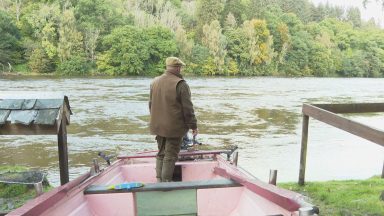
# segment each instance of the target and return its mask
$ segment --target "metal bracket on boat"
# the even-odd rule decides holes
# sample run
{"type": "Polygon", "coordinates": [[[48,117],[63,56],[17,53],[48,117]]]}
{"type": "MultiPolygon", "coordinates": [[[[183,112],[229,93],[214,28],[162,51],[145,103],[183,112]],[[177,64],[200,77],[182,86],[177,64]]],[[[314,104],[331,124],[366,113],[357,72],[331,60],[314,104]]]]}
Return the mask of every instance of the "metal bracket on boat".
{"type": "MultiPolygon", "coordinates": [[[[227,161],[230,161],[230,158],[233,153],[238,149],[238,145],[237,147],[236,145],[232,147],[229,152],[225,153],[227,154],[227,161]]],[[[237,164],[237,157],[236,159],[236,166],[237,164]]]]}
{"type": "Polygon", "coordinates": [[[299,216],[314,216],[319,215],[320,211],[318,207],[312,204],[305,201],[306,200],[302,198],[304,197],[299,197],[295,200],[300,204],[301,207],[297,210],[299,211],[299,216]]]}
{"type": "Polygon", "coordinates": [[[103,152],[99,152],[98,155],[99,156],[105,160],[107,162],[108,166],[111,164],[110,160],[116,156],[112,155],[107,155],[103,152]]]}

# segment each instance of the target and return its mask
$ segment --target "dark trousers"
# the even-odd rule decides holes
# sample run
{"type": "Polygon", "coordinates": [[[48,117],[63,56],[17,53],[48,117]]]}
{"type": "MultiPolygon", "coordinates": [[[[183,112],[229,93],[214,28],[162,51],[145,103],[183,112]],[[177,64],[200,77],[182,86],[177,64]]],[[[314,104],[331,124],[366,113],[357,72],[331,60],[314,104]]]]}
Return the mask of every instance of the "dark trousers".
{"type": "Polygon", "coordinates": [[[156,138],[158,146],[158,153],[156,159],[156,177],[158,182],[167,182],[172,181],[172,180],[175,164],[178,159],[178,154],[180,151],[182,141],[182,137],[172,138],[157,136],[156,137],[156,138]]]}

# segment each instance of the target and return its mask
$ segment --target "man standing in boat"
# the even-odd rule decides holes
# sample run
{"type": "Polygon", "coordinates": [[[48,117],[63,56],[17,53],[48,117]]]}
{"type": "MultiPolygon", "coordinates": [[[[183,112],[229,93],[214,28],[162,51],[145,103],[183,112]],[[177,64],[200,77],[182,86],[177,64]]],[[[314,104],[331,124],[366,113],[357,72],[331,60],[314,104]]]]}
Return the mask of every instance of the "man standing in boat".
{"type": "Polygon", "coordinates": [[[197,126],[197,121],[194,112],[189,86],[183,78],[181,74],[182,69],[185,64],[178,58],[174,57],[168,57],[166,60],[166,70],[162,75],[155,78],[151,84],[150,89],[149,109],[150,109],[150,133],[156,136],[158,147],[158,153],[156,159],[156,175],[158,182],[167,182],[172,180],[175,164],[178,158],[178,154],[180,150],[183,137],[191,128],[193,135],[197,135],[198,131],[197,126]]]}

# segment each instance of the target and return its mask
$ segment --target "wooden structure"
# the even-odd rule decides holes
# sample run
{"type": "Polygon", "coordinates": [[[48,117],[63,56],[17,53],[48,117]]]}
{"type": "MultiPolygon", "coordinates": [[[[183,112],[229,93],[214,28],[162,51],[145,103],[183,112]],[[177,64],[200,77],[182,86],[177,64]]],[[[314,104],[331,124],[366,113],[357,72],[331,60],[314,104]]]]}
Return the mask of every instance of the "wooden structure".
{"type": "Polygon", "coordinates": [[[72,114],[67,96],[56,94],[39,93],[19,92],[0,92],[0,135],[57,135],[58,139],[59,164],[60,168],[60,180],[62,185],[69,181],[68,162],[67,137],[67,132],[66,128],[70,123],[70,115],[72,114]]]}
{"type": "MultiPolygon", "coordinates": [[[[303,114],[302,132],[301,149],[300,162],[299,179],[298,183],[304,186],[305,178],[306,161],[307,149],[308,135],[309,117],[313,118],[355,135],[373,142],[379,145],[384,146],[384,131],[379,130],[341,116],[336,114],[343,113],[359,113],[380,112],[384,112],[384,103],[357,103],[353,104],[303,104],[302,110],[303,114]]],[[[384,166],[382,175],[384,178],[384,166]]]]}

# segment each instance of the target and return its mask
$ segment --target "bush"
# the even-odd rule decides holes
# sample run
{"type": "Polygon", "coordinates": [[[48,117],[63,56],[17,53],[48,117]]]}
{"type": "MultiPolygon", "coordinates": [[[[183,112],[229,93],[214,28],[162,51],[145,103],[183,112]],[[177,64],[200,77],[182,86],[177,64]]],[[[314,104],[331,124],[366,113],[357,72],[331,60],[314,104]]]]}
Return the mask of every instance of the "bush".
{"type": "Polygon", "coordinates": [[[32,72],[39,73],[49,73],[54,71],[55,69],[55,65],[53,60],[49,59],[49,58],[45,51],[41,48],[37,48],[33,50],[29,58],[28,66],[32,72]]]}
{"type": "Polygon", "coordinates": [[[71,58],[70,59],[59,64],[57,72],[61,75],[70,76],[76,75],[81,76],[88,75],[88,74],[90,70],[90,65],[86,60],[85,58],[79,56],[75,56],[71,58]]]}

